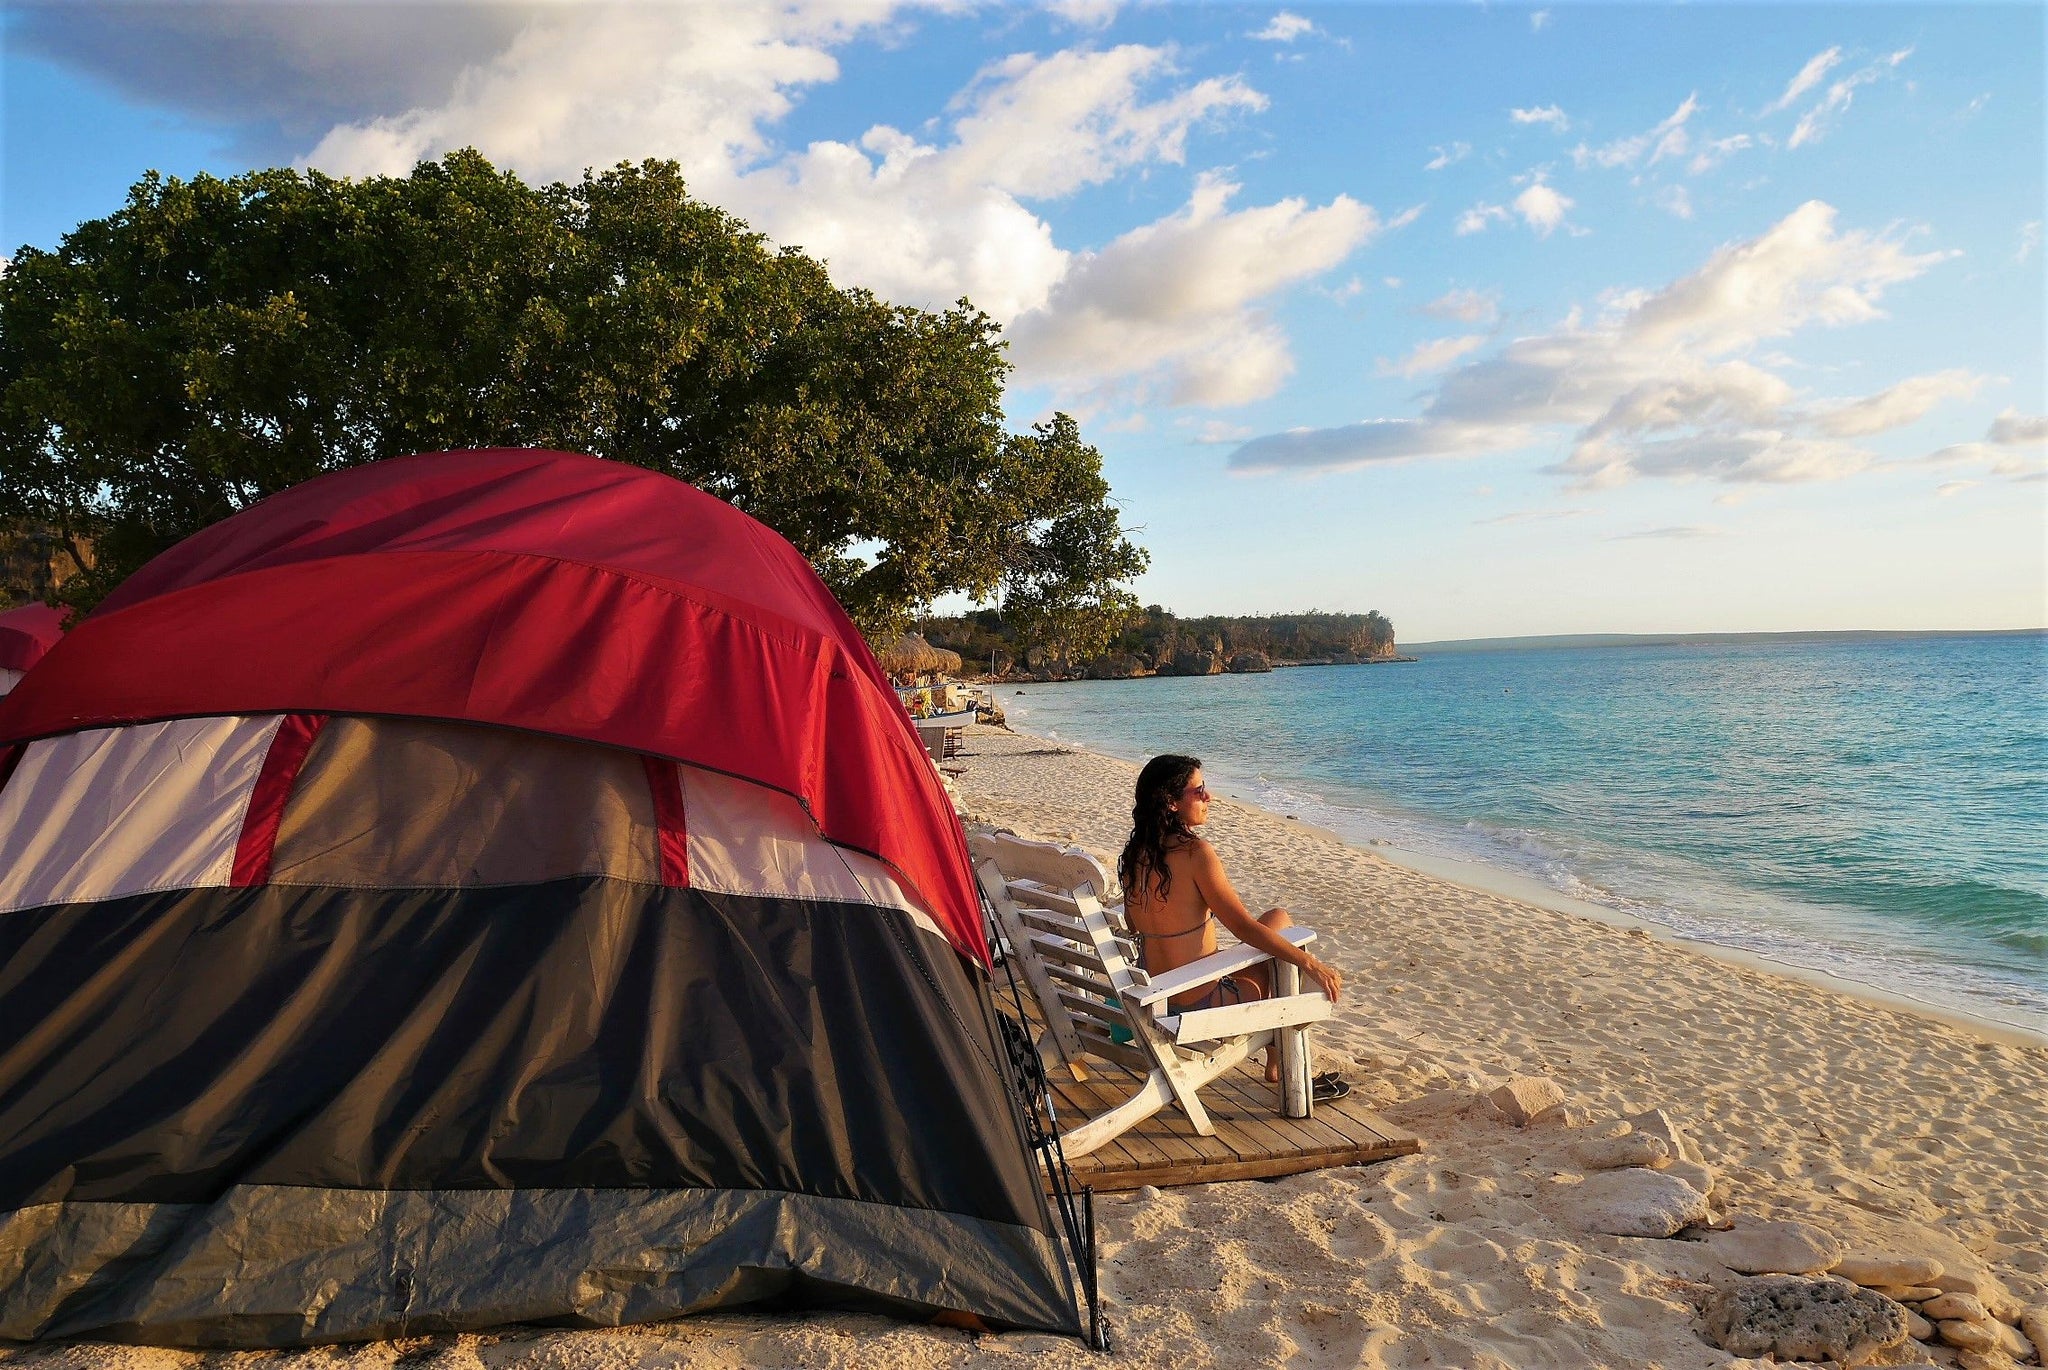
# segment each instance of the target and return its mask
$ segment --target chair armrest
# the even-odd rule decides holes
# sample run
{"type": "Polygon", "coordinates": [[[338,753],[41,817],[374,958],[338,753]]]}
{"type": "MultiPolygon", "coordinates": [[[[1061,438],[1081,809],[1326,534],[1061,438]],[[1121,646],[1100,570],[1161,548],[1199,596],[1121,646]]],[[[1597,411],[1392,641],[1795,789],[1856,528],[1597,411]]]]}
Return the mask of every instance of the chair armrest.
{"type": "MultiPolygon", "coordinates": [[[[1237,943],[1173,970],[1151,977],[1149,986],[1127,997],[1138,1005],[1148,1007],[1269,959],[1268,954],[1243,943],[1237,943]]],[[[1318,936],[1312,928],[1290,927],[1277,934],[1299,948],[1318,936]]]]}
{"type": "Polygon", "coordinates": [[[1174,1038],[1177,1045],[1188,1045],[1324,1021],[1333,1016],[1333,1004],[1318,991],[1160,1016],[1159,1026],[1174,1038]]]}

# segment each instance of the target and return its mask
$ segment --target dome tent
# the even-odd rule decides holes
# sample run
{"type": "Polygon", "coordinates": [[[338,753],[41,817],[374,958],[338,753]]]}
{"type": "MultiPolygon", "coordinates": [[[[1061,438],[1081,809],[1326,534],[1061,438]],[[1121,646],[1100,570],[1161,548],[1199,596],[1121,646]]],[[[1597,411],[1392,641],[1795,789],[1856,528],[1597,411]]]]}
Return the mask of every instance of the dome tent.
{"type": "Polygon", "coordinates": [[[30,667],[34,665],[62,635],[65,611],[34,600],[0,613],[0,696],[9,693],[30,667]]]}
{"type": "Polygon", "coordinates": [[[1000,1326],[1079,1331],[1073,1289],[1004,1076],[965,841],[918,743],[851,624],[794,548],[740,512],[665,476],[564,453],[484,450],[399,459],[316,478],[198,534],[151,562],[65,637],[0,709],[0,1338],[97,1337],[197,1345],[280,1346],[538,1321],[605,1326],[752,1303],[968,1313],[1000,1326]]]}

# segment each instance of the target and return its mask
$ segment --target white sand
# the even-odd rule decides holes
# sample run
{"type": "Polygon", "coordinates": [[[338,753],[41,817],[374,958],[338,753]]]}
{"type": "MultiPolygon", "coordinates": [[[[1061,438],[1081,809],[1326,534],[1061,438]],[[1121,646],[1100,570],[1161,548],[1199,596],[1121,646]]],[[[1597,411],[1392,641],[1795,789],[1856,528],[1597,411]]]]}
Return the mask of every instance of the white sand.
{"type": "MultiPolygon", "coordinates": [[[[1377,1166],[1102,1200],[1103,1280],[1120,1364],[1159,1366],[1746,1367],[1702,1339],[1697,1308],[1714,1286],[1734,1280],[1694,1243],[1577,1235],[1544,1216],[1578,1130],[1512,1127],[1479,1100],[1482,1088],[1509,1073],[1547,1073],[1598,1121],[1660,1106],[1686,1127],[1718,1174],[1717,1207],[1742,1214],[1804,1217],[1845,1237],[1987,1266],[2026,1304],[2048,1304],[2048,1050],[1709,956],[1619,925],[1534,906],[1392,864],[1300,823],[1224,799],[1208,829],[1249,903],[1284,906],[1323,934],[1320,952],[1348,977],[1341,1015],[1320,1037],[1321,1064],[1343,1067],[1388,1118],[1425,1138],[1424,1153],[1377,1166]]],[[[500,1367],[1103,1365],[1075,1341],[1029,1334],[985,1337],[845,1315],[795,1317],[720,1316],[645,1329],[449,1337],[289,1354],[231,1355],[98,1346],[0,1351],[0,1361],[129,1370],[228,1365],[500,1367]]],[[[1021,735],[973,729],[955,782],[977,817],[1110,854],[1123,838],[1134,766],[1021,735]]],[[[1876,1364],[1954,1363],[1954,1356],[1909,1343],[1876,1364]]]]}

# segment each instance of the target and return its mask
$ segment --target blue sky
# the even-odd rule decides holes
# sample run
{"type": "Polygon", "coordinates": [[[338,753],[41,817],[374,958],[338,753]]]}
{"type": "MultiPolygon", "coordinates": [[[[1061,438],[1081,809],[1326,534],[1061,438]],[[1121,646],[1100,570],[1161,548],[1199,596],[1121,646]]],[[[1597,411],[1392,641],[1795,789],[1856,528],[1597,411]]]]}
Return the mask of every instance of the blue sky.
{"type": "Polygon", "coordinates": [[[943,304],[965,293],[1004,322],[1017,366],[1009,407],[1019,425],[1059,407],[1079,415],[1153,564],[1138,593],[1186,613],[1381,608],[1407,640],[1552,632],[2043,626],[2048,616],[2048,383],[2044,381],[2044,11],[2041,6],[1530,6],[918,5],[869,0],[779,5],[181,3],[109,8],[78,1],[7,9],[0,237],[47,248],[79,221],[111,212],[136,177],[290,163],[374,175],[467,143],[536,180],[633,157],[676,157],[701,194],[828,260],[837,278],[906,302],[943,304]]]}

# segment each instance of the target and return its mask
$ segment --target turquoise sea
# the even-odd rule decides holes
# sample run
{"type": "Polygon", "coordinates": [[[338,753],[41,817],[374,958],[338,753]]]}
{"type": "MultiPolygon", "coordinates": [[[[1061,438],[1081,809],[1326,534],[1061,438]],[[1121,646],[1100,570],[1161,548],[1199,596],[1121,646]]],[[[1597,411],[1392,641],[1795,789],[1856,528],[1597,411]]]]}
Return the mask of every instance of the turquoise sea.
{"type": "Polygon", "coordinates": [[[1136,760],[1167,749],[1200,755],[1222,791],[1336,830],[1348,840],[1491,865],[1700,939],[2034,1031],[2048,1030],[2048,635],[2023,633],[1861,641],[1810,639],[1727,644],[1418,652],[1415,663],[1281,669],[1273,674],[1002,687],[999,697],[1017,728],[1136,760]]]}

